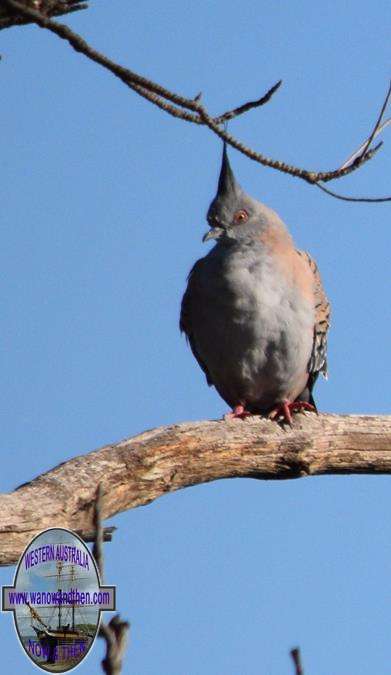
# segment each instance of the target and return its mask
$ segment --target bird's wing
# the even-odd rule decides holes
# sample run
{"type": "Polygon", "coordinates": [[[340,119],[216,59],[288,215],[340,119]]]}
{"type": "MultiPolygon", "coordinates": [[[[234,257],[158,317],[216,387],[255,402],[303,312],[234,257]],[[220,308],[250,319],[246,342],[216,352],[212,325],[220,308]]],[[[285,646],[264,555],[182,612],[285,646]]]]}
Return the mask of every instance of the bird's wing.
{"type": "Polygon", "coordinates": [[[312,376],[314,382],[320,372],[327,378],[327,334],[330,323],[330,305],[324,290],[318,268],[315,262],[307,252],[297,250],[297,252],[306,260],[313,275],[314,281],[315,309],[315,319],[313,345],[312,351],[308,366],[309,372],[312,376]]]}
{"type": "Polygon", "coordinates": [[[199,259],[193,266],[188,276],[188,284],[182,300],[179,326],[181,332],[184,332],[195,357],[205,374],[208,385],[211,386],[213,383],[207,368],[205,364],[200,357],[196,347],[192,324],[192,318],[194,303],[197,303],[197,274],[201,271],[203,264],[203,259],[199,259]]]}

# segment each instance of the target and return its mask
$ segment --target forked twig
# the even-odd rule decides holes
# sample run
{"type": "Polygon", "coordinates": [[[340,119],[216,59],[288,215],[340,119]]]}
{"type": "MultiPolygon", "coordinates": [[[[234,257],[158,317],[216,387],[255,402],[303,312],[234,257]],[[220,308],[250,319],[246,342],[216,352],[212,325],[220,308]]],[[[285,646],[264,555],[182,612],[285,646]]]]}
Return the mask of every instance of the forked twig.
{"type": "Polygon", "coordinates": [[[122,668],[122,663],[127,645],[129,628],[130,624],[126,621],[122,621],[117,613],[108,624],[101,623],[99,634],[106,642],[106,655],[102,662],[103,671],[108,675],[120,675],[122,668]]]}
{"type": "MultiPolygon", "coordinates": [[[[372,131],[366,142],[360,148],[355,154],[344,163],[344,169],[353,159],[355,162],[359,160],[361,156],[365,156],[365,154],[375,138],[381,130],[381,125],[384,115],[384,114],[389,102],[391,94],[391,81],[384,101],[381,108],[378,118],[372,131]]],[[[388,124],[386,122],[383,128],[388,124]]]]}
{"type": "MultiPolygon", "coordinates": [[[[344,163],[341,167],[341,170],[345,168],[355,161],[358,157],[362,156],[363,153],[368,144],[368,140],[366,140],[360,146],[344,163]]],[[[371,142],[388,126],[391,124],[391,118],[389,118],[381,124],[379,126],[374,133],[371,134],[372,138],[371,142]]]]}

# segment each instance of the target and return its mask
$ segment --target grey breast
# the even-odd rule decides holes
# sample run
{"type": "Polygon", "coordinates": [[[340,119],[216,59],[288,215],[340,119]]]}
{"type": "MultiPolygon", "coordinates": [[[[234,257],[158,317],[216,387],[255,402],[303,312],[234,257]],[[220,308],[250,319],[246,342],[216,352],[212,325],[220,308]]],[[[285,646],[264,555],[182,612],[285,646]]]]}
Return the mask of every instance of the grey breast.
{"type": "Polygon", "coordinates": [[[226,402],[231,406],[242,404],[255,411],[267,410],[283,399],[295,400],[307,383],[307,367],[312,348],[314,319],[314,310],[309,301],[303,297],[284,275],[279,272],[270,253],[259,243],[253,242],[236,242],[229,246],[218,243],[194,270],[192,284],[191,321],[194,345],[208,372],[209,378],[226,402]]]}

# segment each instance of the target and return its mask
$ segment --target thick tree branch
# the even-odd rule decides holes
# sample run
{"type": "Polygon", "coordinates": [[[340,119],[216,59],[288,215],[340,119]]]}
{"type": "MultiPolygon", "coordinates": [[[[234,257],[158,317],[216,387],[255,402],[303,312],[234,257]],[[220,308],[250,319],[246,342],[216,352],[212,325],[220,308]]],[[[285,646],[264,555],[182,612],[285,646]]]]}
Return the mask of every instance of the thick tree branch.
{"type": "Polygon", "coordinates": [[[190,122],[204,125],[223,140],[251,159],[263,165],[302,179],[311,184],[315,184],[329,195],[348,201],[390,201],[388,197],[374,198],[344,197],[322,187],[320,182],[326,182],[346,176],[359,168],[375,154],[382,144],[371,148],[372,141],[380,131],[380,126],[389,98],[389,93],[383,104],[379,119],[364,145],[361,153],[354,152],[354,160],[346,162],[343,166],[331,171],[312,171],[291,165],[279,160],[275,160],[253,150],[237,139],[222,126],[223,123],[267,102],[280,85],[280,81],[263,96],[255,101],[246,103],[216,117],[212,117],[200,100],[200,95],[193,98],[184,97],[141,75],[112,61],[107,57],[91,47],[86,41],[67,26],[54,21],[40,10],[40,3],[46,4],[50,0],[27,0],[23,2],[15,0],[2,0],[3,3],[14,16],[36,24],[42,28],[48,30],[69,43],[75,50],[106,69],[137,93],[161,109],[177,118],[190,122]]]}
{"type": "Polygon", "coordinates": [[[76,530],[82,534],[93,530],[95,497],[98,483],[102,486],[102,518],[108,518],[119,512],[149,503],[162,495],[182,488],[223,478],[246,477],[261,479],[289,479],[321,474],[391,473],[391,417],[316,415],[310,413],[296,416],[293,429],[285,428],[272,421],[257,417],[242,421],[215,421],[186,423],[158,428],[120,442],[72,459],[20,487],[11,494],[0,495],[0,564],[11,564],[16,562],[24,547],[34,534],[47,527],[61,526],[76,530]]]}

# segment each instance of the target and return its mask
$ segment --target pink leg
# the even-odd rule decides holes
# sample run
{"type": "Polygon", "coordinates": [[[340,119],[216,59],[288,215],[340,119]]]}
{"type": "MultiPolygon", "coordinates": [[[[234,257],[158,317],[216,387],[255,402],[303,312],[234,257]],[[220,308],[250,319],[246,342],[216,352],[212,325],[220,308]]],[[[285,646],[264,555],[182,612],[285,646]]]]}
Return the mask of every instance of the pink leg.
{"type": "Polygon", "coordinates": [[[236,405],[232,411],[224,415],[224,419],[228,420],[231,419],[236,419],[238,418],[243,420],[247,417],[252,415],[253,414],[248,411],[247,411],[243,405],[236,405]]]}
{"type": "Polygon", "coordinates": [[[291,427],[293,422],[292,417],[292,412],[296,412],[302,410],[307,410],[312,412],[316,411],[313,405],[303,401],[296,401],[292,402],[284,401],[279,404],[270,412],[269,417],[271,419],[276,419],[282,417],[291,427]]]}

